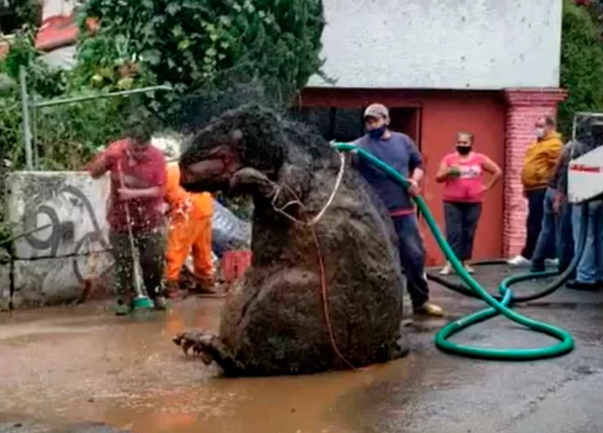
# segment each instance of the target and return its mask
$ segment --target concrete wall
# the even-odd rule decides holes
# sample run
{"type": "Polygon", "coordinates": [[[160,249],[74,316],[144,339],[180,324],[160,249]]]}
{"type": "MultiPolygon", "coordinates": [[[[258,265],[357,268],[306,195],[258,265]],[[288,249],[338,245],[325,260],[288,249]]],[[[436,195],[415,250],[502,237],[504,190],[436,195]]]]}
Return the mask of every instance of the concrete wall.
{"type": "Polygon", "coordinates": [[[109,189],[108,178],[95,181],[86,173],[62,172],[16,172],[8,177],[8,219],[14,225],[13,234],[27,233],[38,228],[43,229],[17,239],[13,244],[13,288],[12,299],[14,307],[56,303],[78,299],[93,286],[106,286],[112,264],[106,220],[106,199],[109,189]]]}
{"type": "MultiPolygon", "coordinates": [[[[406,0],[402,1],[382,0],[324,0],[327,24],[323,36],[323,55],[326,60],[324,70],[329,77],[337,80],[336,87],[345,88],[424,88],[447,89],[502,89],[508,87],[559,87],[562,0],[406,0]]],[[[330,86],[315,76],[308,86],[330,86]]]]}
{"type": "Polygon", "coordinates": [[[10,264],[0,264],[0,312],[8,310],[10,305],[11,295],[11,268],[10,264]]]}
{"type": "Polygon", "coordinates": [[[89,298],[94,293],[107,293],[111,288],[113,259],[109,252],[101,253],[80,254],[76,256],[52,258],[35,260],[15,260],[13,267],[14,289],[11,297],[12,307],[17,309],[82,301],[89,298]]]}

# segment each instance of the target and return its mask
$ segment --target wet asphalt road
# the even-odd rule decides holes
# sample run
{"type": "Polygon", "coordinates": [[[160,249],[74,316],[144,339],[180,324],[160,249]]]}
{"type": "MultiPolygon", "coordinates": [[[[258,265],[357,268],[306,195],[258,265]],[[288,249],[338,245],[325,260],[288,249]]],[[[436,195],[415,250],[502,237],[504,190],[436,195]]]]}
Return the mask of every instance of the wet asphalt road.
{"type": "MultiPolygon", "coordinates": [[[[603,432],[603,293],[582,293],[563,289],[551,297],[520,307],[522,313],[566,328],[576,339],[576,351],[564,357],[545,361],[514,363],[469,360],[440,353],[433,345],[433,335],[447,320],[416,321],[408,328],[412,354],[398,361],[353,372],[343,372],[304,377],[253,379],[221,379],[195,359],[185,358],[168,337],[187,328],[217,329],[220,300],[189,299],[176,305],[172,312],[137,321],[113,317],[102,304],[91,304],[74,308],[55,308],[0,316],[0,433],[46,433],[53,432],[102,433],[122,430],[150,433],[235,432],[284,433],[503,432],[603,432]]],[[[482,346],[533,347],[549,344],[553,341],[499,318],[466,331],[455,339],[482,346]]],[[[449,311],[448,320],[474,311],[483,304],[434,287],[434,298],[449,311]]],[[[476,276],[491,287],[505,274],[502,269],[484,268],[476,276]]]]}

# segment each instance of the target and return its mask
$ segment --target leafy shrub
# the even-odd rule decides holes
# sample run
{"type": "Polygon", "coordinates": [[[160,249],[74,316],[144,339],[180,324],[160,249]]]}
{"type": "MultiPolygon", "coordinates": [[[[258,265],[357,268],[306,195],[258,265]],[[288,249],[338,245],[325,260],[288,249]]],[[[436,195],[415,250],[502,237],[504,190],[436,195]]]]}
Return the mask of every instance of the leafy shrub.
{"type": "MultiPolygon", "coordinates": [[[[586,7],[580,6],[569,0],[564,0],[561,57],[561,86],[569,91],[567,100],[560,104],[559,111],[560,127],[565,136],[571,136],[571,131],[574,113],[578,111],[601,111],[603,107],[603,48],[601,38],[601,24],[586,7]]],[[[596,7],[592,3],[589,7],[596,7]]]]}
{"type": "Polygon", "coordinates": [[[200,90],[219,90],[250,79],[258,79],[268,91],[271,100],[277,104],[287,104],[312,75],[319,72],[322,64],[319,55],[324,24],[322,0],[119,0],[89,0],[82,7],[80,21],[83,36],[78,49],[79,75],[87,85],[101,88],[131,86],[135,81],[138,85],[169,84],[175,89],[176,93],[157,96],[154,107],[168,118],[178,114],[182,97],[200,90]],[[98,18],[99,28],[91,32],[86,22],[98,18]]]}
{"type": "MultiPolygon", "coordinates": [[[[37,168],[48,170],[67,170],[80,169],[98,147],[105,145],[107,141],[118,137],[123,131],[125,103],[123,99],[102,99],[94,101],[51,107],[30,111],[32,131],[37,159],[37,168]]],[[[0,65],[0,71],[13,80],[0,89],[0,152],[13,163],[13,168],[20,169],[25,166],[25,154],[22,127],[22,112],[20,94],[18,83],[20,66],[24,66],[27,71],[28,91],[30,98],[49,99],[64,97],[81,96],[95,92],[83,88],[66,93],[71,85],[72,75],[68,72],[51,68],[42,61],[40,52],[35,49],[33,31],[22,31],[17,33],[11,42],[9,54],[0,65]]]]}

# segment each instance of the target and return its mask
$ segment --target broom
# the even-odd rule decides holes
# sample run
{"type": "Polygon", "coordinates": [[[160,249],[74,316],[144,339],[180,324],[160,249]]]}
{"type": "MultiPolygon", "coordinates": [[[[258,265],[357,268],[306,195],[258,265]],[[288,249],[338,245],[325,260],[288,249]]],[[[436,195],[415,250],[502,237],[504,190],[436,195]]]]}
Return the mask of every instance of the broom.
{"type": "MultiPolygon", "coordinates": [[[[146,296],[143,291],[142,280],[139,270],[138,263],[139,263],[138,256],[138,252],[135,245],[131,221],[131,218],[128,201],[125,201],[126,220],[128,228],[128,232],[132,256],[134,276],[134,284],[136,295],[136,297],[133,302],[133,311],[153,309],[154,305],[153,301],[146,296]]],[[[122,168],[120,162],[118,169],[121,188],[125,188],[125,186],[122,168]]]]}

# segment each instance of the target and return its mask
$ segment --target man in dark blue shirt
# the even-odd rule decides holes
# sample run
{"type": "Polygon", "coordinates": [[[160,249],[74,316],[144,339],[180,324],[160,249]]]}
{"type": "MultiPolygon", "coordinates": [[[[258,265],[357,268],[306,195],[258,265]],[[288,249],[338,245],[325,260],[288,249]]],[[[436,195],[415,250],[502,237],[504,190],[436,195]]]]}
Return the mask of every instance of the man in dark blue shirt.
{"type": "Polygon", "coordinates": [[[417,147],[410,137],[403,134],[390,131],[388,127],[390,122],[388,109],[381,104],[373,104],[366,109],[364,116],[367,134],[355,141],[356,145],[390,165],[409,180],[411,185],[408,192],[380,170],[359,158],[355,159],[354,165],[372,187],[387,208],[393,221],[399,240],[399,248],[401,263],[406,275],[407,285],[415,313],[443,316],[442,308],[429,303],[429,291],[424,269],[425,251],[422,238],[419,231],[418,222],[414,205],[410,196],[419,195],[419,184],[423,177],[422,158],[417,147]]]}

